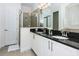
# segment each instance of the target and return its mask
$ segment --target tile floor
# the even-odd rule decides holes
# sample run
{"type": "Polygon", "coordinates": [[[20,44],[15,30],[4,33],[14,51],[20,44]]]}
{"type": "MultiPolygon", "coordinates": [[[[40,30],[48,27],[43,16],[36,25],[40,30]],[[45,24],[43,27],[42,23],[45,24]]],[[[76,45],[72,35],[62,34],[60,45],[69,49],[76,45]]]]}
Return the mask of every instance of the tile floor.
{"type": "Polygon", "coordinates": [[[20,52],[20,50],[8,52],[8,48],[6,47],[2,48],[0,50],[0,56],[35,56],[34,52],[31,50],[26,51],[22,52],[20,52]]]}

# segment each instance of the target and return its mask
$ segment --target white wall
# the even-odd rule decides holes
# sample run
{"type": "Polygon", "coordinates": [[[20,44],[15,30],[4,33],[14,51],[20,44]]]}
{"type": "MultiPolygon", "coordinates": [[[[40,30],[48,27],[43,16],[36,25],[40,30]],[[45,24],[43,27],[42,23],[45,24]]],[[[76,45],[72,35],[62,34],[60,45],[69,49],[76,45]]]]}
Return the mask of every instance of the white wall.
{"type": "Polygon", "coordinates": [[[4,38],[5,40],[4,35],[4,26],[3,28],[4,24],[4,11],[3,13],[4,9],[3,7],[5,6],[2,4],[0,4],[0,48],[3,47],[5,42],[3,41],[5,41],[4,38]]]}
{"type": "Polygon", "coordinates": [[[79,4],[70,4],[70,5],[66,7],[66,19],[69,26],[66,27],[68,28],[79,29],[79,4]]]}
{"type": "Polygon", "coordinates": [[[62,3],[60,8],[60,12],[59,16],[60,14],[60,19],[59,24],[60,22],[59,28],[60,30],[65,28],[66,26],[67,28],[67,22],[66,17],[65,13],[66,15],[66,7],[70,4],[66,3],[62,3]]]}

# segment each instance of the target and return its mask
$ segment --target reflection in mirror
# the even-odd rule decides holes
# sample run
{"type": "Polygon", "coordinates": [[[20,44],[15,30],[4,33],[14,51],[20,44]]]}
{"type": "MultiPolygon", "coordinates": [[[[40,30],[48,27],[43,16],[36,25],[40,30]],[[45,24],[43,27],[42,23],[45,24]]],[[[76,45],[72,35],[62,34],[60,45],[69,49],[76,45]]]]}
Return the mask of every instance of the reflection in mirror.
{"type": "Polygon", "coordinates": [[[34,10],[31,14],[31,27],[39,27],[39,22],[40,18],[39,13],[39,9],[34,10]]]}
{"type": "Polygon", "coordinates": [[[31,23],[30,25],[30,19],[31,21],[29,13],[23,13],[23,27],[30,27],[31,23]]]}
{"type": "Polygon", "coordinates": [[[39,13],[39,27],[43,27],[44,25],[44,19],[43,21],[42,16],[43,14],[42,9],[38,9],[40,10],[39,13]]]}
{"type": "Polygon", "coordinates": [[[57,11],[55,12],[53,12],[53,28],[54,30],[58,30],[59,28],[59,12],[57,11]]]}
{"type": "Polygon", "coordinates": [[[49,15],[45,17],[44,16],[45,22],[45,26],[50,28],[51,26],[51,16],[49,15]]]}
{"type": "Polygon", "coordinates": [[[40,19],[40,27],[44,27],[43,26],[44,22],[43,24],[44,21],[40,19]]]}
{"type": "Polygon", "coordinates": [[[36,14],[32,14],[31,19],[31,27],[37,27],[37,18],[36,14]]]}

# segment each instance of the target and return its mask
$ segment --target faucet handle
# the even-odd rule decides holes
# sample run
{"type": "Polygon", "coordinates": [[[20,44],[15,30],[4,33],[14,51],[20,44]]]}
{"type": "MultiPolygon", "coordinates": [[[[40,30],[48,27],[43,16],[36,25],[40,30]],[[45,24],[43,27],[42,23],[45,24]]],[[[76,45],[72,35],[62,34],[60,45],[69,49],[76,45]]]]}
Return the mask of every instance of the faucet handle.
{"type": "Polygon", "coordinates": [[[65,31],[61,31],[62,35],[62,36],[66,36],[67,38],[67,33],[69,32],[65,31]]]}

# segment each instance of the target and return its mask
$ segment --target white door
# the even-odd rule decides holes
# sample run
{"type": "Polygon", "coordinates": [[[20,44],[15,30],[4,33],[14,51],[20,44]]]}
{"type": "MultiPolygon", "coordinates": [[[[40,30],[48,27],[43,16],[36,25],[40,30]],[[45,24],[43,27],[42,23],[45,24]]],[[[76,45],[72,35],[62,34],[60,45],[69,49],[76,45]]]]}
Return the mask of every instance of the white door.
{"type": "Polygon", "coordinates": [[[16,35],[16,31],[17,27],[16,22],[18,19],[17,18],[18,14],[17,16],[18,13],[16,5],[17,6],[16,4],[5,4],[5,23],[4,21],[5,25],[5,30],[4,28],[5,34],[5,40],[6,44],[5,42],[6,45],[15,44],[17,43],[16,35]]]}
{"type": "Polygon", "coordinates": [[[15,34],[18,32],[18,25],[20,25],[16,22],[19,22],[19,16],[18,18],[19,14],[18,14],[20,7],[20,5],[15,3],[10,4],[8,3],[2,3],[4,4],[0,4],[0,48],[6,45],[14,44],[17,43],[17,39],[15,39],[19,36],[15,34]],[[17,37],[16,38],[16,36],[17,36],[17,37]]]}

